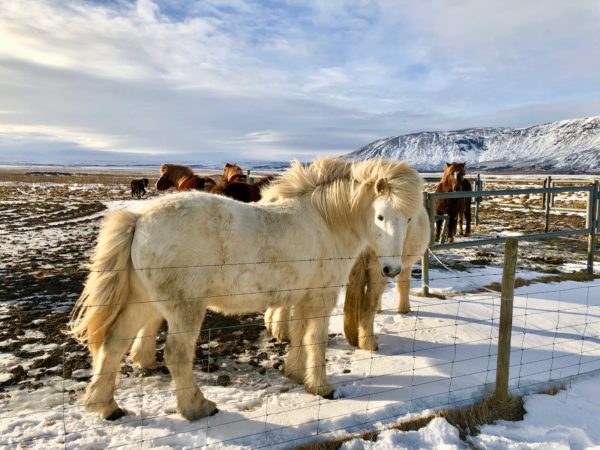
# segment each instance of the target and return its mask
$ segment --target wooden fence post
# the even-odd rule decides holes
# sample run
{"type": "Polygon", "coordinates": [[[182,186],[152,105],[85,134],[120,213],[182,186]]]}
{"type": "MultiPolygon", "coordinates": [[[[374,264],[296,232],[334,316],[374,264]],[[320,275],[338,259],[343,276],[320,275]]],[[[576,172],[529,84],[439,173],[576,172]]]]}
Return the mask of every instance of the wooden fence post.
{"type": "Polygon", "coordinates": [[[590,278],[593,276],[594,271],[593,267],[594,263],[594,256],[595,238],[596,228],[597,202],[599,191],[599,182],[596,180],[592,186],[592,190],[588,193],[587,209],[586,222],[586,226],[589,230],[588,239],[587,271],[590,278]]]}
{"type": "Polygon", "coordinates": [[[429,245],[427,249],[422,257],[421,267],[422,289],[422,295],[426,297],[429,296],[429,268],[428,259],[429,247],[434,244],[435,234],[435,212],[434,201],[432,198],[430,193],[425,193],[425,207],[428,212],[430,224],[430,238],[429,245]]]}
{"type": "MultiPolygon", "coordinates": [[[[542,197],[542,208],[544,208],[546,204],[546,200],[547,194],[546,192],[543,192],[542,197]]],[[[547,177],[543,179],[543,184],[542,188],[545,189],[547,186],[547,177]]]]}
{"type": "Polygon", "coordinates": [[[498,341],[498,349],[496,375],[496,382],[494,398],[496,402],[508,402],[510,398],[508,389],[510,361],[513,309],[514,291],[516,267],[518,252],[518,240],[514,237],[508,237],[505,244],[504,263],[502,279],[502,283],[499,332],[498,341]]]}

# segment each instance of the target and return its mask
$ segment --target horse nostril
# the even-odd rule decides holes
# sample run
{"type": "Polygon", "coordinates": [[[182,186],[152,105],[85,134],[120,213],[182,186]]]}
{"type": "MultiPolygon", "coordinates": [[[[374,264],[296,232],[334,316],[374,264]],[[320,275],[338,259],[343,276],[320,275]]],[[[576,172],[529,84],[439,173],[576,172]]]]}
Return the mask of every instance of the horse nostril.
{"type": "Polygon", "coordinates": [[[386,277],[387,276],[390,274],[390,270],[391,270],[389,266],[384,266],[383,269],[383,273],[386,277]]]}

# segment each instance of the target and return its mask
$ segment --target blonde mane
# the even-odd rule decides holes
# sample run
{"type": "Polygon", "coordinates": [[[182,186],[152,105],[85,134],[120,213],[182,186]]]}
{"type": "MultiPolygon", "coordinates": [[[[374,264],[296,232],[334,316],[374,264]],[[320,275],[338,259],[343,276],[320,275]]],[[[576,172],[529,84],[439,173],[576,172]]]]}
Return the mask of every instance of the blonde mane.
{"type": "Polygon", "coordinates": [[[307,166],[297,161],[293,161],[290,168],[262,192],[264,202],[276,201],[280,199],[310,196],[312,205],[319,211],[327,223],[334,226],[341,223],[351,223],[354,214],[362,212],[368,203],[372,202],[378,196],[386,194],[400,212],[411,218],[422,206],[423,181],[419,174],[405,161],[391,161],[378,158],[365,161],[351,161],[338,158],[325,157],[317,159],[307,166]]]}

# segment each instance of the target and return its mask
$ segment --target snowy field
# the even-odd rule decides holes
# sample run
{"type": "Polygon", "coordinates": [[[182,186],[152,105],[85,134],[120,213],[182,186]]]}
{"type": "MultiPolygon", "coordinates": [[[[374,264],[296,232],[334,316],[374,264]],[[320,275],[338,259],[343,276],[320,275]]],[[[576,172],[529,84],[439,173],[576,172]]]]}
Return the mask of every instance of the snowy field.
{"type": "MultiPolygon", "coordinates": [[[[412,313],[397,315],[395,285],[390,283],[383,297],[383,312],[377,315],[375,331],[379,338],[379,351],[370,353],[350,347],[344,338],[342,322],[343,292],[331,321],[327,358],[328,379],[336,388],[336,399],[328,400],[305,393],[302,387],[290,382],[280,372],[285,345],[274,342],[260,324],[260,316],[230,324],[226,335],[215,328],[205,330],[200,343],[196,377],[206,396],[219,404],[219,414],[190,424],[175,412],[174,387],[166,370],[141,373],[125,361],[115,400],[130,413],[116,422],[107,422],[85,412],[81,405],[82,392],[90,375],[87,353],[59,332],[80,289],[83,275],[77,271],[88,255],[104,209],[132,204],[123,186],[90,187],[81,185],[9,184],[0,186],[2,205],[11,219],[1,225],[3,282],[0,300],[1,333],[0,354],[0,448],[58,448],[81,449],[118,448],[262,448],[285,449],[323,439],[340,437],[370,429],[382,430],[398,421],[438,410],[473,403],[492,390],[495,377],[500,294],[480,289],[500,280],[502,255],[498,248],[471,249],[437,255],[456,270],[448,271],[436,265],[430,272],[432,291],[445,299],[411,296],[412,313]]],[[[514,393],[529,394],[559,382],[568,386],[556,396],[527,395],[523,422],[485,426],[470,444],[487,448],[582,448],[600,444],[600,435],[593,422],[597,414],[600,361],[600,280],[586,282],[534,283],[515,290],[510,383],[514,393]]],[[[416,432],[383,431],[376,443],[357,440],[346,443],[343,448],[425,448],[445,445],[468,449],[469,443],[459,440],[457,430],[442,419],[435,419],[426,427],[416,432]]],[[[584,267],[585,254],[574,244],[570,250],[548,249],[519,263],[518,278],[535,279],[553,273],[584,267]]],[[[413,295],[420,289],[419,271],[414,272],[413,295]]],[[[499,234],[512,230],[510,223],[495,228],[499,234]]],[[[539,244],[524,246],[523,251],[531,254],[539,244]]],[[[477,238],[488,230],[474,230],[477,238]]]]}

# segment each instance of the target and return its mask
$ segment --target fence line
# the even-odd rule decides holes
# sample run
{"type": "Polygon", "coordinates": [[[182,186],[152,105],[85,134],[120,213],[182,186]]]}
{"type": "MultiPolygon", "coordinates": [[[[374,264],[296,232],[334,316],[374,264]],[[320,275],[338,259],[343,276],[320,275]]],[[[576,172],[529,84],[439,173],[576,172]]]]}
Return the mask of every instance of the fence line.
{"type": "MultiPolygon", "coordinates": [[[[363,358],[352,359],[353,366],[368,365],[366,374],[331,380],[331,384],[342,389],[350,383],[362,386],[360,390],[348,393],[334,402],[366,401],[362,407],[363,417],[353,426],[371,426],[406,412],[428,409],[424,404],[443,406],[457,405],[472,400],[472,393],[478,391],[496,371],[493,359],[500,354],[495,349],[497,322],[502,317],[495,305],[502,302],[497,295],[481,294],[476,297],[487,299],[492,309],[486,317],[475,319],[469,317],[468,303],[462,299],[441,303],[416,304],[413,326],[396,332],[398,336],[413,340],[411,347],[389,354],[370,353],[363,358]],[[427,310],[436,310],[442,306],[447,310],[454,304],[456,308],[445,324],[420,326],[419,320],[427,310]],[[420,345],[421,333],[443,328],[454,329],[447,342],[426,346],[420,345]],[[476,339],[463,339],[463,327],[489,326],[489,333],[476,339]],[[381,364],[390,358],[407,358],[413,362],[395,370],[380,370],[381,364]],[[425,364],[418,358],[442,355],[446,350],[450,352],[447,358],[425,364]],[[384,386],[390,377],[408,377],[407,381],[394,386],[384,386]],[[464,349],[486,343],[485,350],[465,355],[464,349]],[[398,399],[399,407],[393,407],[379,400],[383,398],[398,399]],[[443,375],[430,377],[432,371],[443,375]]],[[[547,373],[552,381],[560,371],[586,372],[597,367],[600,344],[589,348],[585,345],[600,338],[598,320],[593,320],[591,315],[600,313],[598,301],[591,302],[589,291],[594,285],[581,288],[588,291],[585,305],[564,308],[559,304],[554,311],[532,311],[530,296],[535,293],[528,293],[523,313],[514,315],[514,320],[524,319],[519,359],[508,365],[510,371],[518,370],[518,374],[508,378],[506,384],[516,380],[516,388],[523,388],[538,382],[537,375],[547,373]],[[553,332],[547,343],[525,346],[528,324],[533,322],[536,316],[559,313],[556,325],[545,329],[553,332]],[[565,340],[559,331],[584,327],[581,336],[565,340]],[[526,354],[551,347],[552,355],[528,360],[526,354]],[[582,321],[568,324],[574,310],[586,311],[582,321]],[[568,345],[581,342],[579,352],[559,354],[568,345]],[[534,370],[545,362],[551,365],[549,369],[534,370]]],[[[310,416],[309,411],[315,408],[314,436],[326,435],[349,427],[337,423],[328,402],[317,398],[310,402],[282,409],[271,409],[268,398],[278,395],[267,390],[262,402],[264,406],[259,416],[250,415],[225,423],[211,419],[190,425],[197,431],[204,431],[213,437],[199,445],[205,448],[218,443],[240,443],[247,439],[263,439],[265,447],[305,441],[309,435],[297,436],[298,430],[311,429],[308,422],[280,426],[282,416],[292,413],[310,416]],[[235,424],[247,424],[254,416],[264,421],[260,432],[223,439],[223,430],[235,424]]],[[[191,432],[174,430],[171,435],[157,436],[149,429],[155,421],[167,419],[172,413],[156,413],[147,397],[153,398],[174,394],[174,389],[161,390],[145,393],[145,379],[130,378],[130,383],[141,383],[130,395],[138,399],[140,407],[136,408],[135,419],[124,418],[124,423],[141,430],[134,440],[111,445],[112,449],[129,445],[168,442],[168,438],[191,432]]],[[[70,424],[73,412],[79,409],[79,405],[70,405],[69,394],[70,388],[63,377],[61,414],[62,429],[17,441],[3,441],[0,445],[14,445],[21,443],[49,442],[53,439],[64,438],[64,446],[76,442],[80,433],[95,433],[89,426],[70,424]]],[[[235,402],[219,402],[219,406],[234,410],[249,400],[242,398],[235,402]]],[[[277,382],[278,376],[273,379],[274,369],[266,366],[266,383],[277,382]]],[[[208,365],[213,357],[212,347],[208,345],[206,359],[208,365]]],[[[96,428],[97,431],[123,425],[110,423],[96,428]]],[[[208,335],[208,342],[212,341],[212,328],[200,330],[208,335]]],[[[299,387],[288,392],[300,395],[304,388],[299,387]]],[[[339,419],[349,413],[339,414],[340,406],[336,406],[339,419]]],[[[68,352],[70,346],[64,346],[63,355],[68,352]]],[[[210,369],[202,378],[211,376],[210,369]]],[[[239,327],[259,326],[244,324],[239,327]]],[[[3,415],[2,420],[8,420],[9,416],[3,415]]],[[[563,289],[572,292],[577,288],[563,289]]],[[[519,351],[512,348],[509,354],[519,351]]],[[[66,362],[63,358],[63,375],[66,362]]]]}

